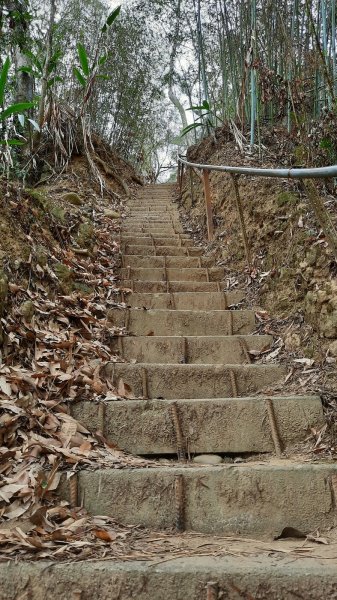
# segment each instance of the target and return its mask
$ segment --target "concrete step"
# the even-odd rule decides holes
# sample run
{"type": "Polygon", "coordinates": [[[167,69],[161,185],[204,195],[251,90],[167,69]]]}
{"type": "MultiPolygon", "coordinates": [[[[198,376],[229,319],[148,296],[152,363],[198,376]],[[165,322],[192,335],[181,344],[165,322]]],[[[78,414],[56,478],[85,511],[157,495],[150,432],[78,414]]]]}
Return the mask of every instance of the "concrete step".
{"type": "Polygon", "coordinates": [[[166,216],[162,215],[158,216],[154,216],[150,214],[143,214],[140,216],[138,215],[134,216],[130,215],[125,218],[123,222],[124,226],[130,227],[134,225],[138,225],[142,226],[148,224],[152,224],[165,225],[169,224],[180,225],[178,218],[174,218],[169,214],[166,216]]]}
{"type": "MultiPolygon", "coordinates": [[[[254,453],[275,453],[267,411],[267,397],[247,398],[231,398],[190,400],[180,399],[175,402],[185,448],[191,457],[195,454],[216,453],[232,455],[254,453]]],[[[173,403],[167,400],[124,400],[107,402],[104,406],[104,427],[102,428],[102,409],[94,402],[81,402],[71,405],[71,414],[93,433],[104,428],[104,436],[120,448],[133,454],[146,456],[177,455],[177,444],[174,423],[172,417],[173,403]]],[[[304,440],[310,432],[310,428],[320,429],[324,424],[324,420],[321,399],[316,396],[274,397],[272,401],[282,450],[286,450],[304,440]]]]}
{"type": "Polygon", "coordinates": [[[139,268],[180,268],[196,268],[205,267],[209,268],[214,266],[214,258],[210,257],[192,257],[160,256],[157,252],[157,256],[127,255],[126,253],[122,258],[124,267],[139,268]]]}
{"type": "Polygon", "coordinates": [[[135,398],[147,397],[151,399],[191,399],[236,397],[253,395],[265,388],[276,383],[286,375],[286,369],[279,365],[248,364],[242,365],[204,364],[200,365],[180,364],[143,364],[109,363],[105,369],[106,376],[111,379],[117,388],[121,380],[129,386],[135,398]]]}
{"type": "Polygon", "coordinates": [[[147,197],[140,197],[139,199],[128,202],[127,206],[129,207],[138,206],[145,209],[150,208],[155,208],[159,206],[164,205],[171,209],[173,207],[177,207],[177,204],[173,204],[171,200],[172,199],[162,196],[157,198],[147,197]]]}
{"type": "Polygon", "coordinates": [[[249,351],[253,350],[259,352],[268,350],[272,342],[272,336],[222,336],[212,337],[150,336],[119,336],[113,339],[110,345],[113,352],[119,353],[120,358],[127,361],[134,360],[138,363],[160,363],[213,364],[236,364],[251,363],[249,351]]]}
{"type": "Polygon", "coordinates": [[[194,310],[223,310],[242,301],[245,295],[243,291],[238,290],[234,290],[226,293],[220,292],[206,292],[164,293],[132,293],[119,296],[119,301],[125,302],[129,307],[144,307],[148,309],[194,310]]]}
{"type": "Polygon", "coordinates": [[[221,291],[224,287],[224,282],[207,282],[185,281],[170,281],[166,282],[162,281],[145,281],[123,280],[123,287],[131,290],[137,293],[147,293],[196,292],[216,292],[221,291]]]}
{"type": "Polygon", "coordinates": [[[141,215],[145,214],[164,215],[168,214],[173,215],[179,216],[179,212],[177,208],[173,208],[170,206],[155,207],[135,205],[131,206],[127,205],[127,214],[141,215]]]}
{"type": "Polygon", "coordinates": [[[222,281],[224,277],[224,269],[221,267],[216,267],[212,268],[169,268],[165,269],[161,268],[122,268],[120,271],[120,279],[130,279],[146,281],[199,281],[203,282],[214,281],[222,281]]]}
{"type": "Polygon", "coordinates": [[[131,335],[154,336],[176,335],[179,336],[210,336],[239,334],[243,335],[252,333],[255,327],[255,315],[253,311],[247,310],[233,311],[227,310],[209,311],[175,310],[112,309],[108,313],[108,320],[119,327],[126,327],[127,332],[131,335]]]}
{"type": "MultiPolygon", "coordinates": [[[[324,557],[305,555],[283,541],[273,543],[274,551],[262,548],[260,541],[253,550],[251,544],[228,540],[224,549],[224,541],[218,538],[192,538],[189,549],[182,536],[172,536],[167,542],[175,548],[181,548],[180,555],[165,553],[159,539],[157,556],[140,552],[128,555],[126,559],[103,560],[79,561],[72,560],[70,569],[68,561],[63,563],[44,560],[34,562],[16,561],[7,561],[0,564],[0,588],[5,591],[0,600],[17,600],[21,598],[44,600],[52,594],[54,599],[65,600],[75,599],[122,600],[203,600],[223,597],[227,600],[253,599],[264,600],[293,600],[298,597],[307,600],[334,599],[337,585],[337,572],[334,561],[324,557]],[[218,588],[220,596],[211,592],[218,588]],[[198,544],[203,546],[198,552],[198,544]]],[[[148,534],[149,543],[144,539],[144,548],[153,549],[157,534],[148,534]]],[[[324,553],[331,548],[323,547],[324,553]]],[[[116,545],[121,546],[118,539],[116,545]]]]}
{"type": "Polygon", "coordinates": [[[158,234],[158,236],[169,237],[183,232],[182,227],[176,225],[176,228],[164,226],[161,226],[148,224],[142,227],[138,226],[126,227],[122,227],[121,232],[122,236],[124,234],[134,235],[134,237],[141,233],[145,234],[148,236],[155,234],[158,234]]]}
{"type": "MultiPolygon", "coordinates": [[[[138,237],[141,238],[149,238],[152,243],[152,239],[153,237],[156,242],[156,238],[160,238],[163,236],[160,234],[152,234],[140,233],[138,237]]],[[[191,241],[191,236],[187,233],[181,233],[177,234],[174,234],[174,235],[170,237],[175,239],[177,238],[179,239],[191,241]]],[[[125,238],[132,238],[133,234],[129,234],[125,234],[120,237],[125,238]]]]}
{"type": "Polygon", "coordinates": [[[138,246],[142,246],[145,253],[147,250],[147,248],[164,247],[180,248],[181,247],[189,247],[194,248],[193,240],[184,238],[178,235],[169,237],[162,236],[152,237],[147,235],[141,238],[138,234],[133,236],[129,235],[124,235],[120,241],[121,247],[127,247],[128,244],[130,244],[138,246]]]}
{"type": "Polygon", "coordinates": [[[126,212],[126,220],[135,220],[146,221],[146,219],[151,220],[175,220],[180,223],[180,217],[178,211],[163,210],[159,209],[155,211],[154,210],[150,211],[151,210],[144,211],[132,209],[126,212]]]}
{"type": "Polygon", "coordinates": [[[152,256],[202,256],[203,252],[201,248],[190,246],[169,246],[147,245],[138,245],[128,244],[126,242],[123,249],[125,254],[130,255],[147,256],[145,257],[152,256]]]}
{"type": "MultiPolygon", "coordinates": [[[[184,491],[181,507],[184,512],[185,530],[220,535],[234,535],[274,538],[280,536],[285,528],[292,528],[305,534],[334,527],[336,523],[335,501],[333,494],[332,477],[337,475],[337,466],[332,464],[302,464],[286,460],[261,463],[234,464],[214,467],[167,467],[135,469],[84,471],[78,473],[78,497],[83,499],[84,506],[91,514],[110,516],[120,522],[158,529],[175,527],[179,507],[175,492],[178,476],[184,491]]],[[[69,499],[69,483],[64,480],[60,488],[61,497],[69,499]]]]}
{"type": "Polygon", "coordinates": [[[149,232],[154,234],[155,232],[160,234],[165,233],[174,234],[179,233],[183,233],[183,229],[181,225],[177,224],[173,227],[171,223],[167,223],[145,222],[143,223],[132,223],[128,225],[127,223],[122,225],[121,231],[127,232],[128,230],[132,235],[134,231],[135,232],[145,233],[149,232]]]}
{"type": "Polygon", "coordinates": [[[120,236],[120,240],[122,243],[126,242],[135,244],[140,245],[162,245],[173,246],[186,245],[193,246],[194,242],[189,238],[191,237],[183,233],[179,234],[174,234],[166,237],[161,234],[138,233],[135,240],[135,235],[131,233],[125,233],[120,236]]]}

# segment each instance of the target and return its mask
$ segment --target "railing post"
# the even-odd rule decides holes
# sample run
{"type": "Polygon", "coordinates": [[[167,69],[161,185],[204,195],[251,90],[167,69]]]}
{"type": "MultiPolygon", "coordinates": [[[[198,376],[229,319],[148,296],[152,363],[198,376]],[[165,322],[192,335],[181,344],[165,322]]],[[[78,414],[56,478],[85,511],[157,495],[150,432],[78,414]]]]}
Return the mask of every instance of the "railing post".
{"type": "Polygon", "coordinates": [[[236,175],[230,174],[234,190],[235,198],[235,202],[238,213],[241,229],[244,246],[247,264],[249,271],[252,271],[250,249],[244,219],[243,211],[240,196],[238,184],[237,177],[236,175]]]}
{"type": "Polygon", "coordinates": [[[182,192],[183,183],[184,169],[185,166],[182,162],[181,166],[180,177],[180,192],[182,192]]]}
{"type": "Polygon", "coordinates": [[[207,225],[208,241],[212,241],[214,236],[213,223],[213,218],[211,198],[210,184],[209,175],[209,169],[203,169],[203,178],[204,192],[206,208],[207,225]]]}
{"type": "Polygon", "coordinates": [[[189,168],[188,171],[189,175],[190,189],[191,193],[191,197],[192,207],[194,204],[194,196],[193,183],[193,179],[192,168],[189,168]]]}

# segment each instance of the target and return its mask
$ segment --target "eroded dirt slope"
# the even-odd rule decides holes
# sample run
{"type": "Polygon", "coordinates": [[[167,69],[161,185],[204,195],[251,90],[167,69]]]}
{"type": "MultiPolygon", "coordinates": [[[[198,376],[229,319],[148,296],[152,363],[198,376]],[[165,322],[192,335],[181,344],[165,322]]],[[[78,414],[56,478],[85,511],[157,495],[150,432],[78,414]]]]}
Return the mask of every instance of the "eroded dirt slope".
{"type": "MultiPolygon", "coordinates": [[[[252,268],[248,270],[231,177],[223,173],[212,172],[210,176],[215,232],[215,241],[206,243],[206,218],[202,182],[195,172],[185,174],[181,198],[182,213],[186,228],[194,232],[195,237],[206,246],[209,253],[214,254],[227,271],[227,288],[232,289],[244,286],[247,292],[247,302],[256,308],[259,332],[275,334],[274,354],[260,358],[264,360],[285,360],[289,366],[288,386],[295,391],[312,390],[321,394],[326,404],[327,414],[334,419],[336,382],[337,332],[337,267],[334,255],[312,211],[302,184],[296,181],[249,177],[239,177],[239,187],[252,261],[252,268]]],[[[263,156],[255,149],[252,153],[244,143],[239,149],[230,130],[226,127],[195,146],[190,147],[187,154],[189,160],[200,163],[274,167],[289,167],[298,165],[302,147],[281,128],[265,131],[262,136],[263,156]]],[[[332,181],[316,185],[331,220],[336,225],[336,198],[332,181]]],[[[317,164],[329,164],[329,157],[317,154],[317,164]]]]}

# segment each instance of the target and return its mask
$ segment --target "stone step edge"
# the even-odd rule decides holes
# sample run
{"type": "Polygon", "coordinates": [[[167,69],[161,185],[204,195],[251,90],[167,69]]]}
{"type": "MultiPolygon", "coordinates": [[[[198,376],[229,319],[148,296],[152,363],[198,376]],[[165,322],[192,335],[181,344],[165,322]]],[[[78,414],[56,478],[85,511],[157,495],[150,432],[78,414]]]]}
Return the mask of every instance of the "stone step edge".
{"type": "MultiPolygon", "coordinates": [[[[78,490],[78,501],[83,498],[85,508],[94,515],[104,514],[129,525],[141,524],[146,527],[157,529],[172,528],[181,514],[185,530],[211,534],[240,535],[244,537],[279,537],[287,526],[297,529],[305,535],[316,530],[323,530],[336,525],[336,515],[333,481],[337,473],[337,465],[308,463],[286,459],[274,459],[259,463],[223,464],[216,466],[155,466],[147,468],[123,468],[83,470],[77,474],[78,490]]],[[[70,485],[64,476],[58,489],[59,496],[66,500],[70,498],[70,485]]]]}
{"type": "MultiPolygon", "coordinates": [[[[321,429],[325,423],[321,399],[317,396],[265,396],[249,397],[231,398],[148,400],[139,400],[111,398],[101,402],[81,401],[69,405],[72,416],[91,432],[99,431],[109,440],[125,451],[142,456],[177,456],[179,450],[189,457],[202,454],[240,456],[247,454],[280,454],[284,452],[288,454],[308,437],[312,428],[321,429]],[[155,435],[161,430],[161,436],[155,435]]],[[[216,461],[221,462],[220,457],[216,456],[216,461]]]]}
{"type": "MultiPolygon", "coordinates": [[[[207,596],[212,599],[218,598],[218,592],[228,599],[257,597],[261,600],[269,600],[279,598],[289,600],[295,596],[309,600],[320,600],[334,597],[337,584],[337,572],[334,561],[302,555],[286,546],[272,552],[273,547],[278,548],[278,543],[268,544],[269,548],[264,553],[259,542],[255,551],[246,545],[244,553],[241,546],[232,545],[230,538],[226,539],[226,547],[222,550],[224,555],[211,556],[214,549],[225,542],[215,537],[213,545],[211,535],[204,539],[211,546],[209,551],[206,546],[198,552],[189,552],[183,547],[183,557],[158,552],[158,556],[147,559],[145,555],[137,561],[131,557],[117,559],[113,557],[113,549],[109,560],[109,549],[104,560],[76,561],[61,563],[44,559],[37,562],[22,560],[0,563],[0,588],[6,591],[6,600],[14,600],[25,596],[39,600],[47,598],[53,589],[53,598],[79,598],[85,589],[86,598],[98,598],[102,600],[128,600],[132,597],[138,600],[158,600],[163,598],[169,600],[206,600],[207,596]]],[[[197,542],[202,543],[204,538],[200,537],[197,542]]],[[[178,544],[182,541],[179,535],[178,544]]]]}

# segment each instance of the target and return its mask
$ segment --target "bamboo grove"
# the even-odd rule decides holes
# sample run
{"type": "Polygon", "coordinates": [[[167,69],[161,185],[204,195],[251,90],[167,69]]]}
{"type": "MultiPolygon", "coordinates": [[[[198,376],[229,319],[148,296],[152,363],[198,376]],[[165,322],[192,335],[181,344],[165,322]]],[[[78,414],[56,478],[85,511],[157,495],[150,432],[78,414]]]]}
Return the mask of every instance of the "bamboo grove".
{"type": "MultiPolygon", "coordinates": [[[[177,68],[176,83],[188,96],[191,105],[197,101],[200,113],[203,102],[215,125],[228,119],[236,119],[243,128],[249,126],[252,145],[255,141],[260,123],[282,123],[289,131],[312,119],[316,119],[328,110],[335,110],[336,76],[336,0],[282,0],[276,3],[272,0],[236,0],[229,2],[225,0],[211,0],[207,3],[200,0],[177,0],[178,12],[187,23],[179,28],[182,32],[181,47],[187,43],[193,59],[183,71],[177,68]]],[[[183,62],[183,49],[176,63],[183,62]]]]}
{"type": "MultiPolygon", "coordinates": [[[[113,147],[146,173],[155,177],[175,153],[175,143],[190,144],[230,119],[249,137],[251,145],[258,143],[261,127],[266,124],[279,124],[291,132],[307,128],[309,124],[327,114],[335,115],[337,86],[336,43],[336,0],[237,0],[125,0],[121,2],[121,11],[113,26],[101,36],[101,30],[107,16],[118,3],[105,0],[48,0],[42,4],[36,0],[9,0],[0,4],[0,29],[3,43],[0,54],[0,67],[6,66],[6,85],[1,91],[2,111],[14,101],[28,105],[28,120],[17,122],[14,112],[2,124],[2,130],[13,129],[28,140],[27,129],[37,124],[40,130],[50,125],[48,107],[62,105],[79,114],[83,108],[83,86],[76,72],[79,46],[85,51],[90,69],[98,56],[103,58],[100,72],[94,71],[90,95],[85,104],[85,116],[91,127],[113,147]]],[[[32,132],[34,140],[41,138],[41,133],[32,132]]],[[[332,144],[329,138],[321,143],[332,144]]]]}

